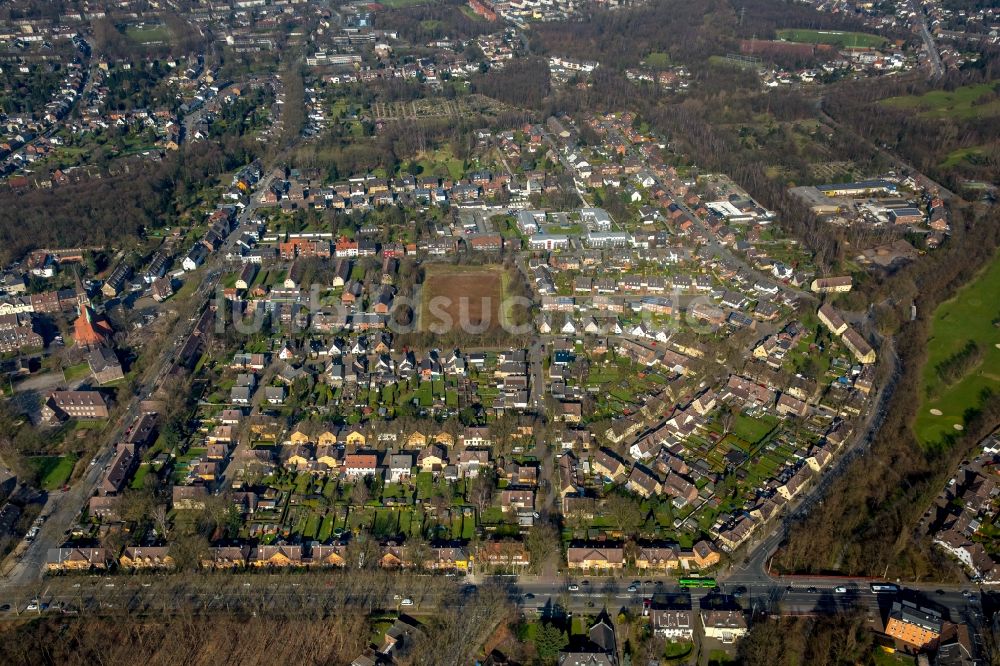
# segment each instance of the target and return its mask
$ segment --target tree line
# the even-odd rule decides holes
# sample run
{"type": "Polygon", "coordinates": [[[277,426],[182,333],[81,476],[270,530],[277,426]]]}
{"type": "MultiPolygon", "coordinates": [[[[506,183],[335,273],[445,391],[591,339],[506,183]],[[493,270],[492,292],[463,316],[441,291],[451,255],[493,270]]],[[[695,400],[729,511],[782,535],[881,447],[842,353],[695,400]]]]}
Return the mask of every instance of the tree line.
{"type": "Polygon", "coordinates": [[[23,193],[0,189],[0,261],[7,263],[38,247],[73,247],[85,245],[121,246],[123,240],[143,237],[148,231],[175,224],[194,206],[201,203],[205,188],[218,185],[220,175],[252,161],[257,155],[258,145],[252,141],[233,137],[214,142],[199,143],[179,152],[166,153],[160,163],[137,172],[91,179],[49,189],[35,189],[23,193]]]}

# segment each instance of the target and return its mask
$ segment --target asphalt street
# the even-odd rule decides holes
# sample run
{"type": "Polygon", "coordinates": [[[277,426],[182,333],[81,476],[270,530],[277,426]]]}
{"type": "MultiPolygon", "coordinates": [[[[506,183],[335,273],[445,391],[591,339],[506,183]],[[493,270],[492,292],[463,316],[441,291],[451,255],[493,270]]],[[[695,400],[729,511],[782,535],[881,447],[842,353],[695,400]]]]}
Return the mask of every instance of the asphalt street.
{"type": "MultiPolygon", "coordinates": [[[[711,608],[741,608],[746,611],[803,615],[828,614],[859,610],[865,612],[873,623],[882,623],[897,594],[873,594],[868,580],[824,577],[800,577],[743,583],[724,581],[716,589],[681,589],[673,579],[662,577],[629,577],[577,576],[548,580],[530,576],[502,576],[489,579],[407,574],[387,584],[353,585],[345,573],[259,573],[221,573],[178,576],[59,576],[16,588],[7,586],[0,591],[0,620],[21,618],[28,614],[156,615],[221,611],[250,612],[314,613],[346,606],[371,610],[392,609],[428,613],[446,605],[462,604],[483,585],[495,583],[506,589],[509,598],[526,612],[544,614],[583,613],[628,608],[638,613],[645,602],[664,607],[711,608]]],[[[948,620],[982,624],[980,591],[953,586],[909,586],[901,595],[940,611],[948,620]]]]}

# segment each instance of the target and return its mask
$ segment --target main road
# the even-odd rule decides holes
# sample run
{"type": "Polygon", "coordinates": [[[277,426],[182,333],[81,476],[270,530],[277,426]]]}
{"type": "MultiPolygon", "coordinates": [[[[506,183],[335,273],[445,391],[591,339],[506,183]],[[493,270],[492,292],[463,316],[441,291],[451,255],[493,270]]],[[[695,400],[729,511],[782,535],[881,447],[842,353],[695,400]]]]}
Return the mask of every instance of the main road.
{"type": "Polygon", "coordinates": [[[931,79],[937,79],[944,75],[944,67],[938,50],[928,27],[926,15],[921,4],[913,0],[910,4],[915,16],[917,31],[924,43],[931,70],[931,79]]]}
{"type": "Polygon", "coordinates": [[[311,615],[349,606],[369,612],[386,608],[418,613],[466,603],[486,585],[495,585],[525,612],[544,614],[595,613],[603,608],[615,611],[625,607],[639,613],[644,604],[698,609],[719,607],[738,608],[753,612],[799,614],[833,614],[853,610],[865,612],[873,622],[882,622],[893,601],[901,596],[938,610],[946,619],[978,625],[983,621],[978,590],[936,585],[911,586],[900,594],[873,594],[867,579],[853,578],[796,577],[744,584],[724,583],[714,589],[681,589],[671,577],[645,575],[638,578],[578,575],[569,577],[504,576],[467,578],[401,573],[389,578],[376,572],[369,583],[359,573],[338,571],[300,573],[217,573],[117,576],[59,576],[27,586],[0,588],[0,620],[20,618],[28,614],[144,615],[207,614],[213,612],[270,612],[311,615]]]}

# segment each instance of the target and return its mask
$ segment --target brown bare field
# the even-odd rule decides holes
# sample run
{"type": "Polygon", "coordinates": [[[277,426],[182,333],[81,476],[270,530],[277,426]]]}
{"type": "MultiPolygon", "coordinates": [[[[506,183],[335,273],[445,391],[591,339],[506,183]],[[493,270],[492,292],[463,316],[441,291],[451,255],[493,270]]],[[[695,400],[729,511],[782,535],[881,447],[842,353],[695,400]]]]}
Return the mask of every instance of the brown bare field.
{"type": "Polygon", "coordinates": [[[460,322],[465,321],[478,330],[482,326],[486,327],[484,333],[499,328],[502,322],[500,309],[503,293],[504,276],[502,266],[463,266],[430,264],[426,267],[421,300],[420,330],[440,333],[458,329],[460,322]]]}
{"type": "Polygon", "coordinates": [[[758,40],[742,40],[740,46],[741,54],[764,57],[777,55],[797,57],[831,56],[836,54],[836,50],[831,46],[822,44],[808,44],[778,41],[758,40]]]}

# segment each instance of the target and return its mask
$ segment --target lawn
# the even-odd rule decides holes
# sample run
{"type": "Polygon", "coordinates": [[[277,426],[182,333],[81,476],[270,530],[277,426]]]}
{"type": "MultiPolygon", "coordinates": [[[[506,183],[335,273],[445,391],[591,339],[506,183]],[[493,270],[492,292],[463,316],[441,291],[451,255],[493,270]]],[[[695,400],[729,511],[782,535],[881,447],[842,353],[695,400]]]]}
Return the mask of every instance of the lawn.
{"type": "Polygon", "coordinates": [[[29,458],[25,461],[36,473],[42,488],[49,491],[58,489],[67,482],[78,459],[75,455],[66,456],[38,456],[29,458]]]}
{"type": "Polygon", "coordinates": [[[303,538],[309,540],[313,540],[315,539],[320,528],[320,524],[322,519],[320,515],[312,512],[307,518],[304,529],[302,533],[303,538]]]}
{"type": "Polygon", "coordinates": [[[678,642],[672,641],[667,644],[664,653],[664,657],[669,660],[678,660],[688,656],[691,652],[693,648],[693,644],[690,642],[682,641],[678,642]]]}
{"type": "Polygon", "coordinates": [[[419,472],[416,477],[417,498],[424,500],[429,499],[432,495],[434,482],[432,473],[428,472],[419,472]]]}
{"type": "Polygon", "coordinates": [[[371,531],[374,536],[379,537],[391,536],[397,534],[400,517],[400,513],[394,509],[380,508],[375,510],[375,516],[371,531]]]}
{"type": "Polygon", "coordinates": [[[71,383],[84,380],[90,376],[91,370],[88,362],[83,362],[64,369],[64,378],[67,383],[71,383]]]}
{"type": "Polygon", "coordinates": [[[857,32],[826,31],[803,29],[784,29],[776,31],[778,38],[785,41],[814,44],[825,44],[839,47],[858,48],[875,48],[884,44],[887,40],[881,36],[857,32]]]}
{"type": "Polygon", "coordinates": [[[732,431],[734,435],[752,444],[756,444],[768,434],[777,424],[777,418],[767,415],[756,418],[747,416],[741,414],[737,417],[732,431]]]}
{"type": "Polygon", "coordinates": [[[126,35],[132,40],[141,44],[162,43],[170,40],[170,31],[164,24],[152,24],[146,25],[140,24],[140,25],[126,27],[126,35]]]}
{"type": "Polygon", "coordinates": [[[948,154],[940,164],[940,168],[945,169],[952,168],[964,164],[972,165],[983,164],[987,157],[987,152],[990,146],[974,146],[956,149],[948,154]]]}
{"type": "Polygon", "coordinates": [[[420,168],[418,173],[423,176],[432,175],[458,180],[464,175],[464,165],[462,161],[454,156],[453,152],[448,148],[443,148],[436,151],[421,153],[417,158],[417,164],[420,168]]]}
{"type": "Polygon", "coordinates": [[[958,87],[952,91],[936,90],[917,96],[903,96],[891,97],[881,101],[881,103],[895,108],[916,111],[925,117],[943,119],[949,118],[968,119],[977,119],[1000,115],[1000,100],[993,96],[1000,82],[987,83],[958,87]],[[982,98],[986,99],[985,103],[976,103],[982,98]]]}
{"type": "Polygon", "coordinates": [[[381,4],[391,9],[395,9],[416,6],[423,4],[429,4],[429,0],[380,0],[379,4],[381,4]]]}
{"type": "Polygon", "coordinates": [[[138,468],[130,484],[130,488],[140,490],[145,487],[145,478],[152,467],[148,464],[141,464],[138,468]]]}
{"type": "Polygon", "coordinates": [[[324,517],[321,525],[318,531],[317,538],[321,543],[326,543],[331,537],[333,529],[334,517],[331,513],[324,517]]]}
{"type": "Polygon", "coordinates": [[[652,52],[645,59],[647,66],[656,69],[665,69],[670,66],[671,62],[669,54],[662,52],[652,52]]]}
{"type": "Polygon", "coordinates": [[[964,425],[964,412],[980,403],[980,393],[985,390],[1000,391],[1000,328],[995,324],[1000,318],[1000,302],[996,299],[1000,291],[1000,255],[998,255],[975,280],[961,289],[954,298],[941,304],[934,314],[927,346],[927,361],[922,373],[920,395],[922,400],[914,425],[914,431],[919,441],[926,446],[939,442],[946,435],[957,432],[956,426],[964,425]],[[951,385],[945,385],[937,375],[936,366],[963,348],[970,340],[975,341],[982,355],[982,360],[951,385]]]}
{"type": "Polygon", "coordinates": [[[714,649],[716,650],[711,650],[708,656],[708,664],[711,666],[735,665],[737,663],[736,659],[727,652],[723,650],[714,649]]]}
{"type": "Polygon", "coordinates": [[[877,666],[912,666],[916,661],[910,656],[897,653],[889,653],[879,647],[875,647],[872,651],[873,661],[877,666]]]}

